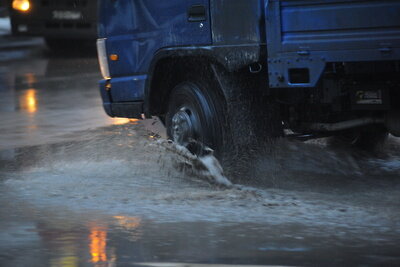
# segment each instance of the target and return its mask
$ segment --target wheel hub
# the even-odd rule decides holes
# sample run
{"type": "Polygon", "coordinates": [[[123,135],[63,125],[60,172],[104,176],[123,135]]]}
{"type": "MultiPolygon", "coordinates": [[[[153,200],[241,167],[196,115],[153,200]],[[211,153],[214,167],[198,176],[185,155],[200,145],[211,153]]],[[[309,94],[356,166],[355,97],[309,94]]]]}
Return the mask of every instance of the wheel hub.
{"type": "Polygon", "coordinates": [[[176,142],[181,145],[185,146],[189,143],[190,139],[194,138],[194,126],[190,117],[188,109],[183,107],[173,116],[172,121],[172,136],[175,142],[176,142]]]}

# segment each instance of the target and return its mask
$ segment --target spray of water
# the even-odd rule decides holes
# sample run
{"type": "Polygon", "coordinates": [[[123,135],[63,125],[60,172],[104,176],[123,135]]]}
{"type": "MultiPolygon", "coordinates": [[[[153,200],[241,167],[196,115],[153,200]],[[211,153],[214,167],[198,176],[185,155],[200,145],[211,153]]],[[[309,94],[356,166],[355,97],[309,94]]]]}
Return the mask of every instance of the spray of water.
{"type": "Polygon", "coordinates": [[[232,185],[231,181],[224,175],[223,170],[219,162],[211,152],[203,156],[197,156],[188,151],[185,147],[176,144],[170,141],[164,140],[160,140],[156,143],[163,147],[168,151],[176,154],[179,158],[176,159],[178,164],[182,164],[187,166],[187,168],[191,169],[192,173],[196,175],[204,178],[211,183],[227,187],[231,187],[232,185]]]}
{"type": "MultiPolygon", "coordinates": [[[[0,170],[6,176],[5,185],[9,191],[40,205],[68,206],[72,209],[100,209],[107,212],[136,215],[140,214],[160,220],[225,220],[238,221],[243,220],[281,222],[303,219],[312,222],[322,217],[329,221],[335,220],[341,214],[343,209],[352,210],[346,205],[345,197],[365,194],[361,185],[366,175],[383,174],[382,167],[386,167],[388,173],[399,176],[397,145],[390,156],[390,165],[382,165],[383,159],[370,160],[341,150],[330,149],[325,143],[299,143],[286,140],[280,140],[257,151],[241,151],[243,158],[234,163],[241,180],[226,174],[217,160],[211,155],[200,157],[194,156],[185,148],[150,134],[140,125],[128,124],[109,127],[80,133],[71,141],[16,149],[14,153],[15,157],[11,162],[14,168],[8,171],[0,170]],[[343,188],[340,199],[331,191],[343,188]],[[320,195],[321,188],[327,189],[320,195]],[[291,214],[297,214],[294,218],[291,214]]],[[[369,195],[364,199],[372,199],[369,195]]]]}

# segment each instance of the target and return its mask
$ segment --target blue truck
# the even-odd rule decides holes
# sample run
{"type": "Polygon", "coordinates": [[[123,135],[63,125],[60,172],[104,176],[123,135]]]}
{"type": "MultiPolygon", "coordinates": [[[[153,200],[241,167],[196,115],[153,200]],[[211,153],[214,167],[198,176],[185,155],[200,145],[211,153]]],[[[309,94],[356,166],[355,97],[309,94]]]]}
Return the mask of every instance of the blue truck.
{"type": "Polygon", "coordinates": [[[179,144],[189,147],[195,141],[213,148],[219,157],[234,144],[243,145],[254,144],[254,140],[267,140],[281,136],[289,136],[303,139],[332,136],[353,145],[368,149],[374,149],[385,140],[389,133],[400,137],[400,1],[395,0],[139,0],[99,0],[99,37],[97,44],[100,66],[104,79],[100,81],[100,89],[106,113],[113,117],[139,118],[157,116],[165,123],[169,137],[179,144]]]}

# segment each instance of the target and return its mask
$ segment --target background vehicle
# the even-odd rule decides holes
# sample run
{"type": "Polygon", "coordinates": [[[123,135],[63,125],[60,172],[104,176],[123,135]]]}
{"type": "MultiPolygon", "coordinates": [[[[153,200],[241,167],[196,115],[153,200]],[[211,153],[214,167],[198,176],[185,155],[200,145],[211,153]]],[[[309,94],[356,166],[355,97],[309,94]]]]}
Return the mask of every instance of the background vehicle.
{"type": "Polygon", "coordinates": [[[246,0],[224,1],[220,0],[122,1],[102,0],[100,6],[100,19],[98,47],[100,62],[104,79],[99,83],[106,113],[111,116],[139,118],[143,113],[147,116],[157,115],[165,122],[169,136],[180,144],[189,145],[193,139],[212,147],[221,156],[230,143],[241,145],[254,144],[254,140],[264,140],[275,136],[289,135],[303,139],[324,136],[337,136],[349,143],[371,149],[382,143],[389,132],[400,137],[400,1],[385,0],[357,1],[353,0],[337,1],[307,0],[303,1],[285,0],[246,0]]]}
{"type": "Polygon", "coordinates": [[[13,35],[24,36],[43,36],[48,46],[53,49],[68,48],[75,48],[90,42],[94,43],[97,35],[97,1],[93,0],[9,0],[10,15],[13,35]]]}

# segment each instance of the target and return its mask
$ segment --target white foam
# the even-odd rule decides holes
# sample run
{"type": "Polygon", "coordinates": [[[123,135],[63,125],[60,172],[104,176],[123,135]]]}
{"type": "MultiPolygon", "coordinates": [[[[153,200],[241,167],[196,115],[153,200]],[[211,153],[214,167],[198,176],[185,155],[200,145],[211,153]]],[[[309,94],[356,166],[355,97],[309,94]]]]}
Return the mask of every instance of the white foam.
{"type": "Polygon", "coordinates": [[[212,155],[208,155],[203,157],[199,157],[198,160],[203,163],[203,164],[206,168],[207,171],[204,172],[205,175],[210,177],[215,183],[226,186],[230,187],[232,184],[227,177],[224,176],[222,167],[217,159],[212,155]]]}
{"type": "Polygon", "coordinates": [[[158,144],[170,151],[182,157],[181,159],[186,163],[192,167],[193,171],[195,171],[197,175],[201,176],[207,179],[212,183],[228,187],[232,186],[232,182],[223,174],[223,169],[218,160],[211,154],[205,156],[199,157],[193,154],[185,147],[163,139],[158,141],[158,144]]]}
{"type": "Polygon", "coordinates": [[[396,158],[388,159],[373,159],[369,160],[370,163],[375,164],[382,170],[387,171],[399,171],[400,169],[400,158],[398,157],[394,157],[396,158]]]}

